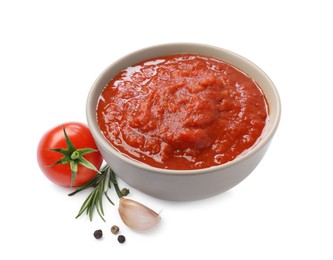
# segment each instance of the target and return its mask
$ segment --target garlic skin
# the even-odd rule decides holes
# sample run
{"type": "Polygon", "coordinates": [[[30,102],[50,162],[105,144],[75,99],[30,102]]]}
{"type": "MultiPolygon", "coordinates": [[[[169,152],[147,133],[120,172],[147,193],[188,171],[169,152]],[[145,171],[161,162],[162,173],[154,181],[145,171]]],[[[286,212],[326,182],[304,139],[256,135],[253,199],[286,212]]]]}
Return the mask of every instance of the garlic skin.
{"type": "Polygon", "coordinates": [[[160,220],[160,215],[155,212],[149,208],[131,199],[121,198],[119,202],[119,206],[118,210],[121,218],[124,223],[130,228],[136,231],[142,232],[150,230],[158,224],[160,220]]]}

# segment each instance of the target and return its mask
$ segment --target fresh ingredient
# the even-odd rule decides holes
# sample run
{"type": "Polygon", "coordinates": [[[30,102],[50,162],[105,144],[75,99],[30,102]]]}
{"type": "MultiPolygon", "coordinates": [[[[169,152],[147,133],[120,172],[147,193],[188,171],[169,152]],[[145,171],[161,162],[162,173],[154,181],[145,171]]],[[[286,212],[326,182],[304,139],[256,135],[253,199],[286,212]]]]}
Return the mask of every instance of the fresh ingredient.
{"type": "MultiPolygon", "coordinates": [[[[137,231],[146,231],[152,228],[158,224],[160,220],[160,215],[147,207],[133,200],[125,199],[123,194],[119,187],[115,173],[112,170],[107,164],[102,167],[97,176],[88,183],[79,187],[73,192],[68,195],[71,196],[79,192],[88,188],[94,188],[82,205],[76,218],[81,216],[85,210],[92,222],[92,219],[94,210],[96,209],[100,217],[105,221],[104,217],[103,204],[102,202],[104,194],[111,204],[114,204],[106,193],[113,186],[119,198],[119,206],[118,211],[123,222],[129,227],[137,231]]],[[[128,194],[129,190],[124,193],[128,194]]]]}
{"type": "Polygon", "coordinates": [[[102,230],[96,230],[93,235],[94,235],[95,238],[98,239],[102,238],[103,234],[102,230]]]}
{"type": "Polygon", "coordinates": [[[100,216],[104,222],[105,221],[104,217],[103,202],[103,194],[107,198],[110,203],[114,205],[114,204],[111,200],[107,194],[108,189],[112,187],[113,180],[110,173],[112,171],[108,165],[104,165],[100,170],[99,174],[96,175],[92,180],[85,184],[79,187],[73,192],[68,195],[72,196],[79,192],[88,188],[94,188],[90,194],[84,202],[79,211],[76,218],[80,217],[85,211],[89,216],[91,222],[94,214],[95,208],[100,216]]]}
{"type": "Polygon", "coordinates": [[[126,68],[114,77],[103,90],[99,99],[96,112],[99,126],[106,139],[120,152],[134,159],[154,167],[170,169],[182,169],[186,170],[204,168],[220,165],[232,160],[255,145],[265,126],[269,110],[264,94],[256,82],[237,68],[221,60],[211,57],[194,54],[178,54],[150,59],[126,68]]]}
{"type": "Polygon", "coordinates": [[[122,198],[121,197],[118,210],[121,218],[124,223],[129,227],[134,230],[139,231],[145,231],[149,230],[158,224],[160,220],[160,215],[155,212],[149,208],[137,202],[130,199],[122,198]]]}
{"type": "Polygon", "coordinates": [[[119,235],[118,238],[117,237],[119,243],[124,243],[126,240],[125,236],[121,235],[119,235]]]}
{"type": "Polygon", "coordinates": [[[95,177],[103,161],[103,157],[98,150],[91,133],[88,127],[84,124],[76,122],[70,122],[55,127],[46,132],[40,140],[37,150],[37,157],[40,168],[47,178],[58,185],[66,187],[77,187],[85,184],[95,177]]]}
{"type": "Polygon", "coordinates": [[[67,195],[72,196],[79,192],[88,188],[94,188],[90,194],[84,202],[79,211],[76,218],[80,217],[85,211],[89,217],[91,222],[93,217],[93,212],[96,210],[103,221],[105,221],[104,217],[103,202],[103,194],[113,206],[114,204],[110,198],[107,193],[110,188],[111,190],[112,184],[116,191],[119,198],[124,196],[121,191],[118,185],[115,174],[107,164],[102,167],[97,175],[90,181],[84,185],[79,187],[73,192],[67,195]]]}
{"type": "Polygon", "coordinates": [[[118,234],[120,229],[119,228],[118,226],[114,225],[111,227],[111,232],[114,234],[118,234]]]}

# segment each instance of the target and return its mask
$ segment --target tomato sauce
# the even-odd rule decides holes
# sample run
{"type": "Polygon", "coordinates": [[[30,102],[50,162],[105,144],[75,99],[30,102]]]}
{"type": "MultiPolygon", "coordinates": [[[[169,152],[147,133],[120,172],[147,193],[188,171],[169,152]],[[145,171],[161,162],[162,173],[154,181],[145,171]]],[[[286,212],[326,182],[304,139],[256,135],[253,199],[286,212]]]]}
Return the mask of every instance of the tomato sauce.
{"type": "Polygon", "coordinates": [[[220,165],[232,160],[254,146],[262,133],[268,117],[268,105],[262,91],[255,81],[236,68],[225,62],[211,57],[194,54],[179,54],[151,59],[130,67],[122,71],[110,81],[100,95],[97,107],[97,120],[102,133],[113,146],[122,153],[136,160],[158,168],[173,169],[197,169],[220,165]]]}

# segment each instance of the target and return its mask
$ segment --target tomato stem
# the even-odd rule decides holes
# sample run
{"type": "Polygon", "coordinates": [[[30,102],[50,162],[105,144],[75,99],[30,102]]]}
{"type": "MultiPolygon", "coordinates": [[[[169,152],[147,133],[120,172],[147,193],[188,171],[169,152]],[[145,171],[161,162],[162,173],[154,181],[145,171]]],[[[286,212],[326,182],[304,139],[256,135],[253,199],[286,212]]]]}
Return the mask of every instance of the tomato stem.
{"type": "Polygon", "coordinates": [[[98,151],[97,150],[89,148],[76,149],[75,147],[69,138],[67,134],[64,126],[63,125],[63,130],[67,147],[65,148],[50,148],[50,150],[56,152],[60,153],[64,156],[63,157],[54,163],[49,166],[50,167],[54,166],[58,164],[70,164],[71,172],[72,170],[71,183],[71,187],[73,186],[76,176],[78,168],[79,163],[80,164],[87,168],[95,171],[98,173],[100,173],[98,169],[90,162],[83,157],[83,155],[94,152],[98,151]]]}
{"type": "Polygon", "coordinates": [[[71,159],[74,160],[78,159],[80,157],[80,153],[76,150],[71,154],[71,159]]]}

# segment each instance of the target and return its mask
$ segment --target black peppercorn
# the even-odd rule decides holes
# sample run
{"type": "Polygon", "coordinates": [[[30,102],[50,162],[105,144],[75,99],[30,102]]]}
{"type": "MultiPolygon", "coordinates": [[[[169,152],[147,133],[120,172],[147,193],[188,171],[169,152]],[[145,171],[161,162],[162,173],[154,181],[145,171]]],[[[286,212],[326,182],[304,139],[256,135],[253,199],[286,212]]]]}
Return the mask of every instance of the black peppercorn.
{"type": "Polygon", "coordinates": [[[118,242],[120,243],[124,243],[126,240],[125,236],[121,235],[119,235],[118,238],[118,242]]]}
{"type": "Polygon", "coordinates": [[[97,230],[94,232],[94,236],[96,239],[100,239],[103,235],[103,234],[102,230],[97,230]]]}

